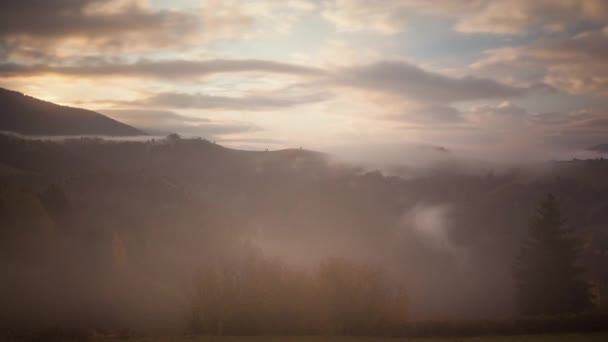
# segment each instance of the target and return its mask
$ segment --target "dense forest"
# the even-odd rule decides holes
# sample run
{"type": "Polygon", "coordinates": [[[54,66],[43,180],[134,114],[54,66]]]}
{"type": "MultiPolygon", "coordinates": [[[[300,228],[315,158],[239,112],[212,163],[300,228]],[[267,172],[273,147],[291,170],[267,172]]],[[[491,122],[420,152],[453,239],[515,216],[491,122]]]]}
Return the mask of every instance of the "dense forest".
{"type": "Polygon", "coordinates": [[[299,149],[255,152],[229,149],[202,139],[183,139],[178,136],[142,142],[111,141],[86,138],[55,141],[27,139],[3,134],[0,139],[0,245],[3,280],[0,284],[1,323],[11,329],[61,326],[86,329],[127,329],[144,332],[261,333],[363,333],[408,322],[435,320],[504,319],[518,315],[513,265],[528,234],[529,218],[547,193],[555,194],[567,227],[580,242],[581,276],[590,286],[595,308],[606,308],[608,292],[608,161],[602,159],[553,162],[527,167],[497,167],[448,161],[420,170],[408,170],[407,175],[345,164],[321,153],[299,149]]]}

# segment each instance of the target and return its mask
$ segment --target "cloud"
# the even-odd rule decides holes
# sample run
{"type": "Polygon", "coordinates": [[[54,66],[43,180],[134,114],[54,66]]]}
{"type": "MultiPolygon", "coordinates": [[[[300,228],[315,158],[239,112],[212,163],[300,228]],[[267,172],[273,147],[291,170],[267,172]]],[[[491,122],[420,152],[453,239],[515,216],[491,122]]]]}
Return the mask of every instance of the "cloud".
{"type": "Polygon", "coordinates": [[[553,145],[568,148],[585,148],[595,144],[606,142],[606,134],[608,131],[608,111],[604,108],[597,107],[578,110],[570,112],[540,113],[532,115],[532,120],[538,125],[542,125],[545,129],[547,133],[547,138],[553,145]]]}
{"type": "Polygon", "coordinates": [[[452,77],[423,69],[415,65],[404,62],[380,62],[371,64],[346,68],[339,72],[335,82],[341,86],[358,88],[387,93],[396,95],[413,101],[427,103],[449,103],[461,101],[468,101],[486,99],[501,99],[520,96],[524,94],[526,89],[505,85],[490,79],[467,77],[460,78],[452,77]]]}
{"type": "Polygon", "coordinates": [[[61,56],[106,50],[131,50],[142,47],[163,47],[180,45],[200,30],[202,24],[198,15],[186,12],[152,9],[144,5],[142,1],[130,0],[55,0],[51,1],[35,0],[25,0],[21,1],[0,1],[0,44],[5,55],[22,52],[35,52],[40,55],[56,55],[61,56]]]}
{"type": "Polygon", "coordinates": [[[591,93],[602,95],[608,94],[608,64],[606,60],[608,56],[608,26],[602,29],[591,30],[563,38],[541,39],[525,46],[496,49],[488,51],[483,59],[472,65],[473,70],[490,75],[501,77],[510,77],[519,82],[541,82],[563,91],[576,94],[591,93]]]}
{"type": "Polygon", "coordinates": [[[475,106],[469,109],[465,114],[465,116],[468,121],[486,125],[490,124],[498,127],[502,127],[510,122],[523,122],[529,120],[529,113],[525,108],[515,105],[509,102],[503,102],[497,105],[487,105],[475,106]]]}
{"type": "Polygon", "coordinates": [[[309,50],[303,53],[297,53],[293,55],[294,59],[303,64],[318,65],[328,69],[334,69],[341,66],[350,66],[360,64],[366,64],[383,60],[388,58],[399,59],[399,54],[380,49],[372,45],[364,45],[344,39],[327,39],[317,50],[309,50]]]}
{"type": "Polygon", "coordinates": [[[474,106],[463,111],[462,115],[465,121],[474,129],[468,134],[470,139],[476,139],[488,146],[492,146],[494,150],[510,154],[510,158],[516,160],[518,154],[534,157],[540,159],[552,158],[560,155],[550,155],[553,153],[565,150],[578,151],[595,144],[604,142],[608,128],[608,113],[605,108],[598,107],[566,112],[531,112],[525,108],[508,102],[504,102],[497,105],[486,105],[474,106]]]}
{"type": "Polygon", "coordinates": [[[243,5],[233,1],[224,0],[220,1],[211,1],[203,2],[203,8],[199,11],[202,13],[201,18],[201,27],[199,33],[203,42],[207,42],[219,40],[242,38],[249,36],[256,25],[256,13],[249,13],[243,10],[243,5]]]}
{"type": "Polygon", "coordinates": [[[10,63],[0,64],[0,77],[17,77],[51,75],[58,75],[70,77],[96,77],[100,78],[113,77],[124,77],[192,80],[215,74],[223,73],[262,72],[268,73],[287,74],[305,76],[319,76],[324,74],[323,70],[317,68],[273,61],[252,59],[219,59],[198,61],[188,60],[153,60],[141,59],[132,63],[127,63],[112,60],[108,61],[103,60],[83,61],[75,65],[59,65],[55,66],[41,64],[29,65],[10,63]]]}
{"type": "Polygon", "coordinates": [[[398,109],[398,113],[395,113],[381,116],[379,119],[403,122],[423,124],[435,124],[439,123],[444,124],[462,123],[463,121],[462,113],[455,108],[443,105],[413,104],[404,104],[398,109]]]}
{"type": "Polygon", "coordinates": [[[326,6],[322,13],[323,17],[334,24],[339,31],[353,32],[370,30],[386,34],[391,34],[399,32],[405,29],[407,23],[407,19],[400,10],[404,7],[396,1],[387,1],[347,0],[334,0],[336,1],[326,3],[326,6]]]}
{"type": "Polygon", "coordinates": [[[434,249],[440,250],[451,254],[456,252],[456,247],[451,241],[449,232],[450,212],[451,208],[448,204],[429,205],[422,203],[418,203],[404,213],[400,219],[399,223],[400,229],[407,229],[413,231],[421,241],[434,249]]]}
{"type": "Polygon", "coordinates": [[[206,123],[197,125],[194,129],[191,130],[192,134],[199,134],[203,136],[215,137],[229,135],[242,133],[257,132],[262,130],[261,128],[255,125],[249,123],[233,122],[214,122],[212,123],[206,123]]]}
{"type": "Polygon", "coordinates": [[[0,60],[43,62],[77,56],[149,52],[171,49],[178,53],[184,52],[186,48],[202,51],[211,50],[211,43],[231,41],[267,35],[288,34],[297,22],[318,7],[315,2],[304,0],[283,1],[265,0],[246,2],[235,0],[161,1],[137,0],[24,0],[16,2],[6,1],[0,2],[0,60]]]}
{"type": "Polygon", "coordinates": [[[221,143],[234,144],[236,143],[241,144],[254,144],[273,145],[277,145],[285,143],[283,140],[270,138],[248,137],[241,137],[239,138],[222,138],[218,141],[221,143]]]}
{"type": "Polygon", "coordinates": [[[293,28],[302,18],[302,17],[311,13],[317,9],[318,5],[315,1],[305,0],[288,0],[284,1],[268,0],[261,0],[246,2],[239,0],[220,0],[222,4],[227,3],[240,9],[251,17],[256,19],[261,23],[257,28],[257,35],[263,35],[290,34],[293,28]]]}
{"type": "MultiPolygon", "coordinates": [[[[600,108],[569,112],[532,112],[519,105],[506,101],[498,104],[490,104],[474,105],[467,108],[459,106],[458,119],[450,121],[432,116],[425,121],[422,117],[407,115],[395,118],[404,124],[397,129],[407,132],[407,136],[416,139],[419,143],[442,144],[461,157],[507,162],[512,161],[538,161],[557,158],[569,158],[582,155],[583,149],[604,141],[608,127],[607,112],[600,108]]],[[[442,108],[434,108],[440,113],[442,108]]],[[[446,116],[450,111],[446,110],[446,116]]]]}
{"type": "Polygon", "coordinates": [[[198,93],[194,94],[190,94],[174,92],[168,92],[156,94],[144,99],[126,102],[124,104],[136,106],[168,108],[186,108],[209,109],[251,111],[287,108],[300,105],[322,102],[331,98],[331,94],[325,91],[303,92],[297,90],[291,90],[292,86],[281,89],[272,91],[257,92],[247,95],[239,97],[209,95],[198,93]]]}
{"type": "Polygon", "coordinates": [[[334,0],[327,3],[322,16],[334,24],[338,30],[349,31],[369,31],[385,34],[392,34],[406,30],[409,19],[413,14],[445,17],[454,19],[454,29],[461,32],[504,34],[521,34],[533,29],[547,31],[561,31],[581,23],[596,23],[608,19],[608,3],[602,0],[461,0],[441,1],[440,5],[436,0],[380,0],[376,1],[354,0],[334,0]]]}
{"type": "Polygon", "coordinates": [[[462,7],[455,26],[456,30],[463,32],[479,32],[501,34],[522,34],[534,29],[546,31],[563,31],[570,27],[582,23],[600,22],[608,18],[608,4],[602,0],[537,0],[533,1],[521,0],[505,0],[491,1],[487,0],[475,3],[466,0],[466,5],[462,7]]]}
{"type": "Polygon", "coordinates": [[[447,103],[485,99],[502,99],[524,95],[526,89],[505,85],[490,79],[467,77],[457,78],[426,70],[410,63],[395,61],[379,62],[342,68],[330,71],[314,67],[264,60],[249,59],[245,60],[218,59],[202,61],[176,60],[142,60],[132,63],[123,63],[119,61],[83,61],[79,64],[68,66],[22,65],[8,63],[0,64],[0,75],[6,78],[47,75],[58,75],[70,77],[99,78],[152,78],[190,81],[221,73],[237,73],[254,72],[291,75],[315,78],[315,82],[277,90],[275,94],[258,94],[240,98],[196,94],[192,95],[176,93],[162,94],[142,100],[141,104],[183,108],[244,108],[249,105],[252,109],[284,107],[300,104],[324,101],[331,96],[329,89],[336,88],[352,88],[387,94],[423,103],[447,103]]]}
{"type": "Polygon", "coordinates": [[[116,110],[100,110],[98,111],[118,120],[147,131],[153,134],[159,134],[176,133],[194,136],[199,136],[211,139],[215,139],[227,135],[260,131],[261,128],[253,124],[241,122],[212,120],[207,118],[192,116],[186,116],[170,111],[131,109],[118,109],[116,110]]]}
{"type": "Polygon", "coordinates": [[[117,109],[115,110],[101,110],[104,114],[118,118],[130,124],[133,123],[137,125],[157,124],[162,125],[176,123],[190,123],[197,124],[211,121],[209,119],[191,116],[186,116],[169,111],[157,110],[118,109],[117,109]]]}

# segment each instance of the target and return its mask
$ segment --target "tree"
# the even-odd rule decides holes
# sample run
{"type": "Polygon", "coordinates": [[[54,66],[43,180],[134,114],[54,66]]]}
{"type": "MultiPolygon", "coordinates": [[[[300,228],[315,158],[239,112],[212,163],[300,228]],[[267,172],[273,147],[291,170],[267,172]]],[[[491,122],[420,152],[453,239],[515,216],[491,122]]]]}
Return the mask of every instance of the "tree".
{"type": "Polygon", "coordinates": [[[405,323],[407,316],[407,296],[403,288],[391,286],[383,272],[379,269],[369,265],[356,263],[346,259],[338,258],[328,258],[321,263],[318,272],[317,278],[320,301],[324,307],[322,312],[328,325],[326,329],[335,334],[366,334],[375,333],[405,323]]]}
{"type": "Polygon", "coordinates": [[[41,201],[34,193],[20,188],[15,184],[12,184],[0,192],[0,260],[4,260],[10,256],[22,261],[29,258],[36,258],[42,251],[46,251],[54,232],[55,225],[53,221],[49,216],[41,201]]]}
{"type": "Polygon", "coordinates": [[[181,140],[181,136],[179,134],[175,133],[171,133],[166,136],[166,140],[172,142],[180,141],[181,140]]]}
{"type": "Polygon", "coordinates": [[[53,184],[39,196],[41,201],[52,220],[59,226],[65,229],[71,227],[71,219],[73,212],[71,204],[63,189],[57,185],[53,184]]]}
{"type": "Polygon", "coordinates": [[[553,195],[548,194],[542,201],[530,221],[529,226],[528,238],[523,244],[514,266],[514,272],[517,288],[517,297],[519,308],[522,314],[529,315],[551,315],[582,312],[591,307],[592,297],[589,284],[583,279],[583,269],[578,265],[577,260],[581,251],[581,243],[570,230],[564,228],[564,221],[561,216],[557,200],[553,195]]]}

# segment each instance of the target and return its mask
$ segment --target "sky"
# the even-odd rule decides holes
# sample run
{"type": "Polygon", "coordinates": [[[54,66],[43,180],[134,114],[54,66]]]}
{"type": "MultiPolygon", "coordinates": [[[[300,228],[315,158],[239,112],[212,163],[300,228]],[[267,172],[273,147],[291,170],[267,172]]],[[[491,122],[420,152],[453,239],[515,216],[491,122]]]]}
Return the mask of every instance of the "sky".
{"type": "Polygon", "coordinates": [[[608,141],[608,0],[337,0],[22,0],[0,2],[0,86],[56,103],[92,109],[157,135],[175,132],[188,136],[199,136],[234,148],[255,149],[298,147],[333,152],[356,158],[408,158],[407,150],[437,146],[478,157],[545,159],[578,151],[608,141]]]}

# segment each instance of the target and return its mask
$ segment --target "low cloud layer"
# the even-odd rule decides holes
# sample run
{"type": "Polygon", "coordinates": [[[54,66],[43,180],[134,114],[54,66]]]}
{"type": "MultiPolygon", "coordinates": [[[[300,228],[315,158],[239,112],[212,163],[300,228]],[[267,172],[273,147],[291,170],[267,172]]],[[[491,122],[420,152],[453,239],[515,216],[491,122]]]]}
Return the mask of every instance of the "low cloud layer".
{"type": "Polygon", "coordinates": [[[130,63],[105,61],[64,66],[42,65],[38,64],[30,65],[7,63],[0,65],[0,75],[7,77],[40,76],[49,74],[72,77],[91,77],[107,78],[111,77],[134,78],[162,78],[193,80],[210,75],[222,73],[263,72],[268,73],[302,75],[307,76],[315,76],[322,75],[323,71],[317,68],[265,60],[238,60],[219,59],[202,61],[184,60],[141,60],[130,63]]]}
{"type": "Polygon", "coordinates": [[[415,65],[403,62],[382,62],[345,69],[337,78],[338,83],[345,86],[385,92],[393,94],[417,101],[430,103],[434,102],[447,103],[461,101],[468,101],[484,99],[502,99],[524,95],[525,89],[508,86],[490,79],[468,77],[456,78],[425,70],[415,65]]]}
{"type": "Polygon", "coordinates": [[[127,102],[128,105],[135,106],[167,108],[232,110],[247,111],[268,110],[291,107],[301,105],[321,102],[331,98],[330,92],[319,92],[299,94],[295,93],[290,93],[289,89],[280,89],[273,92],[260,92],[239,97],[225,96],[209,95],[198,93],[194,94],[178,93],[159,93],[144,99],[127,102]]]}
{"type": "Polygon", "coordinates": [[[121,121],[146,131],[152,134],[160,134],[177,133],[194,136],[197,136],[215,140],[222,136],[243,133],[255,132],[261,129],[253,124],[241,122],[215,120],[211,120],[207,118],[183,115],[170,111],[147,110],[127,109],[118,109],[116,110],[103,110],[102,113],[121,121]]]}

